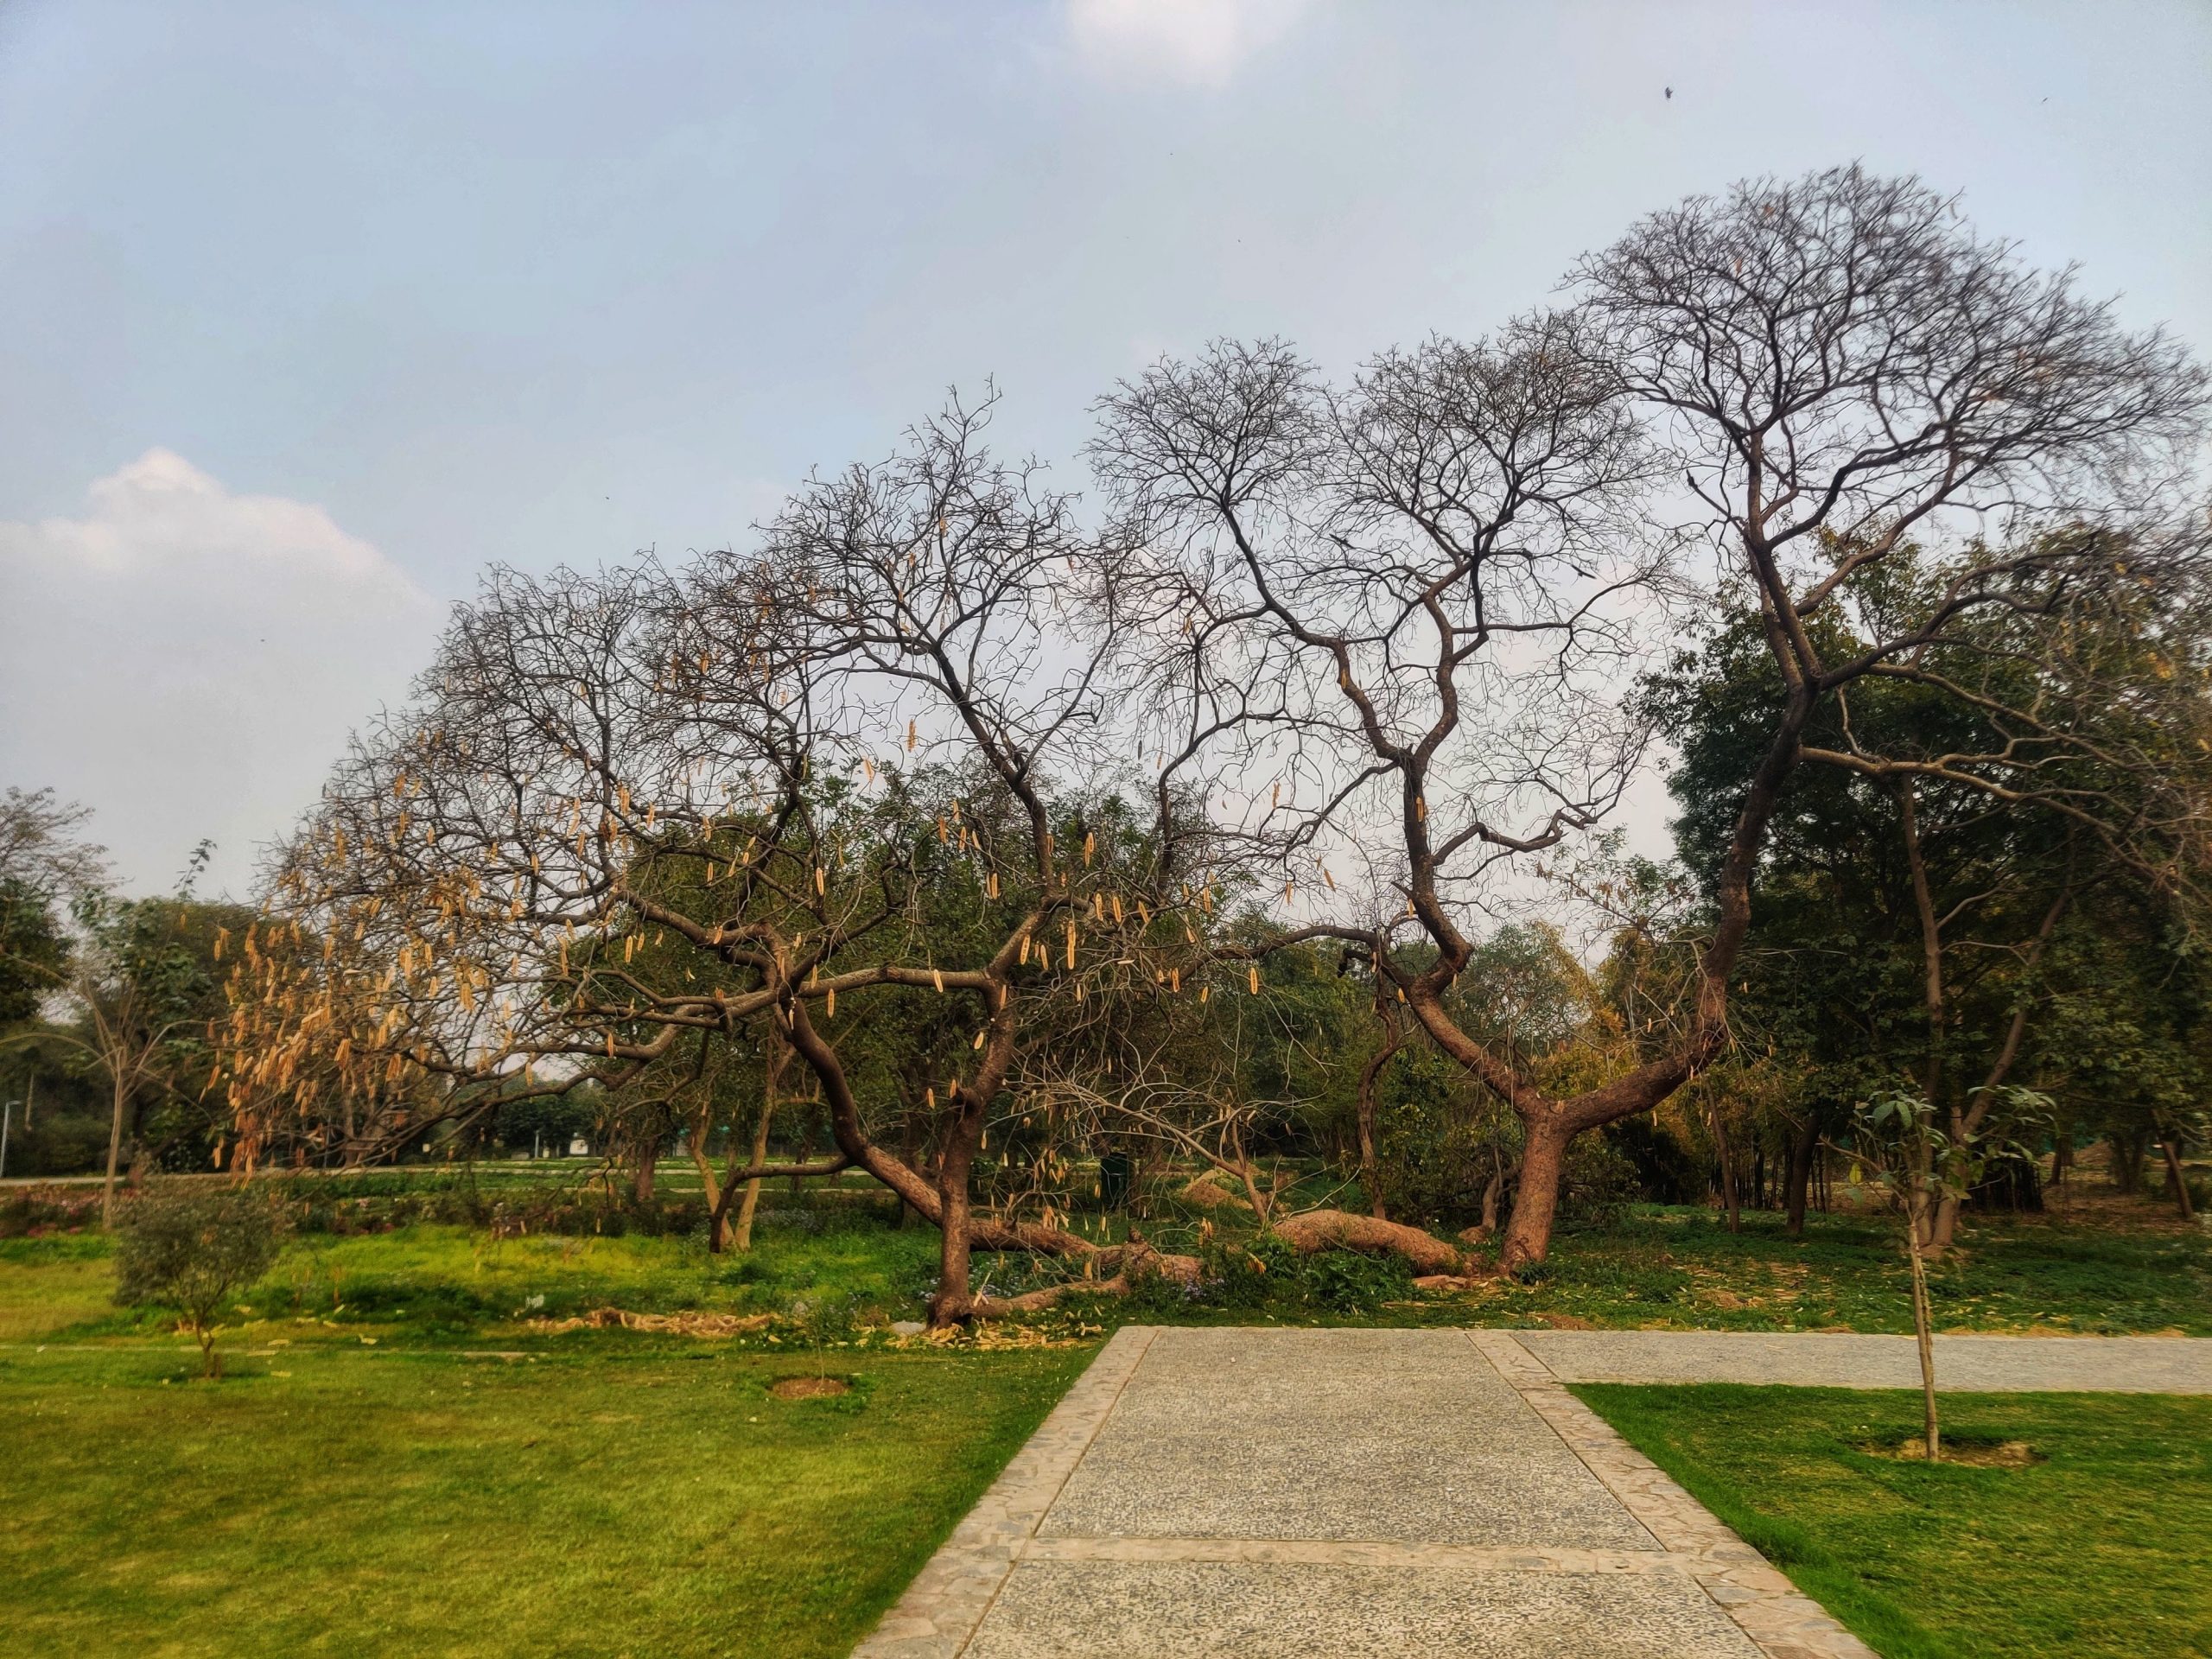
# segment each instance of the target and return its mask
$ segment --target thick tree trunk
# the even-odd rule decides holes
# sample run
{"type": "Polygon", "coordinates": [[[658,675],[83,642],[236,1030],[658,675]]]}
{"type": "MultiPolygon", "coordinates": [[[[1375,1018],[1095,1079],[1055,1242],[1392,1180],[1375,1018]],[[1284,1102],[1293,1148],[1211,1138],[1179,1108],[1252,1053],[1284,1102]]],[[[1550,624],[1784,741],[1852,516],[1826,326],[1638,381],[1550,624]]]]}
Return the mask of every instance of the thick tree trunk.
{"type": "Polygon", "coordinates": [[[701,1179],[709,1225],[708,1245],[709,1254],[720,1254],[727,1245],[728,1217],[721,1185],[707,1150],[708,1112],[703,1107],[689,1139],[689,1151],[701,1179]]]}
{"type": "MultiPolygon", "coordinates": [[[[790,1046],[770,1033],[764,1058],[762,1100],[751,1142],[747,1168],[757,1168],[765,1164],[772,1122],[779,1102],[781,1080],[792,1053],[790,1046]]],[[[740,1253],[749,1252],[761,1187],[760,1178],[747,1179],[731,1241],[740,1253]]],[[[810,1147],[804,1147],[798,1161],[804,1163],[810,1147]]]]}
{"type": "Polygon", "coordinates": [[[985,1114],[978,1104],[961,1112],[947,1129],[936,1186],[939,1196],[940,1267],[938,1286],[929,1306],[929,1323],[938,1327],[968,1323],[975,1315],[975,1300],[972,1294],[970,1185],[973,1163],[982,1133],[985,1114]]]}
{"type": "Polygon", "coordinates": [[[658,1140],[649,1139],[640,1142],[636,1150],[632,1178],[632,1195],[634,1203],[642,1207],[651,1204],[654,1197],[657,1166],[661,1149],[658,1140]]]}
{"type": "Polygon", "coordinates": [[[2108,1138],[2110,1173],[2119,1192],[2125,1196],[2134,1196],[2140,1190],[2142,1169],[2145,1149],[2143,1136],[2115,1134],[2108,1138]]]}
{"type": "MultiPolygon", "coordinates": [[[[739,1253],[749,1253],[762,1184],[760,1178],[756,1177],[746,1180],[739,1211],[731,1235],[731,1243],[739,1253]]],[[[775,1106],[773,1084],[766,1088],[751,1143],[748,1167],[757,1167],[765,1164],[775,1106]]]]}
{"type": "Polygon", "coordinates": [[[1537,1115],[1527,1124],[1513,1210],[1501,1247],[1500,1268],[1508,1273],[1527,1263],[1541,1262],[1547,1258],[1568,1146],[1574,1133],[1554,1113],[1537,1115]]]}
{"type": "Polygon", "coordinates": [[[1818,1118],[1809,1112],[1793,1138],[1785,1180],[1784,1205],[1787,1217],[1787,1231],[1791,1237],[1802,1237],[1804,1232],[1808,1193],[1818,1145],[1818,1118]]]}

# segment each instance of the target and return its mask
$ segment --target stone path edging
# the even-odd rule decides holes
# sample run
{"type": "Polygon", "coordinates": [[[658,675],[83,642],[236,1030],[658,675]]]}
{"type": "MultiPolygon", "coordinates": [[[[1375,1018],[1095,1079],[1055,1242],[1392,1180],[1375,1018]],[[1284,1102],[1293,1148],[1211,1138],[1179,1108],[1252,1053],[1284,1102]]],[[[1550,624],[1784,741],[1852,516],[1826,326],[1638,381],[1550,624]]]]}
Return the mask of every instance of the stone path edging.
{"type": "Polygon", "coordinates": [[[1158,1332],[1158,1327],[1122,1326],[873,1631],[854,1651],[854,1659],[956,1659],[983,1619],[1016,1561],[1103,1423],[1158,1332]]]}
{"type": "Polygon", "coordinates": [[[1470,1330],[1467,1334],[1482,1354],[1671,1556],[1686,1563],[1707,1592],[1770,1659],[1878,1659],[1878,1656],[1800,1591],[1779,1571],[1571,1394],[1548,1368],[1507,1331],[1470,1330]]]}

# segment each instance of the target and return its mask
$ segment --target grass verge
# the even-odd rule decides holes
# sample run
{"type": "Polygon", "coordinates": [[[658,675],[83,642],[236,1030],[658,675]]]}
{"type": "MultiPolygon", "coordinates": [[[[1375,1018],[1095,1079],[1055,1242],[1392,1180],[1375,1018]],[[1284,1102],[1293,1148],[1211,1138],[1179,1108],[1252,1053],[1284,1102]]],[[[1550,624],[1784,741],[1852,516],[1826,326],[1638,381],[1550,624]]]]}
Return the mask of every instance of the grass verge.
{"type": "Polygon", "coordinates": [[[1582,1385],[1573,1391],[1887,1659],[2018,1659],[2062,1652],[2079,1659],[2146,1659],[2212,1651],[2212,1398],[2164,1395],[2031,1395],[1949,1396],[1944,1402],[1946,1434],[1985,1442],[2026,1440],[2042,1459],[2021,1468],[1932,1465],[1869,1453],[1918,1433],[1916,1394],[1726,1385],[1685,1387],[1582,1385]]]}
{"type": "Polygon", "coordinates": [[[168,1347],[0,1352],[0,1652],[244,1656],[308,1654],[804,1656],[842,1654],[889,1603],[1090,1358],[1090,1351],[830,1357],[855,1386],[841,1398],[776,1399],[772,1384],[816,1369],[802,1357],[642,1344],[622,1354],[594,1344],[588,1351],[502,1360],[457,1353],[306,1348],[233,1357],[234,1376],[217,1385],[190,1382],[188,1357],[168,1347]]]}

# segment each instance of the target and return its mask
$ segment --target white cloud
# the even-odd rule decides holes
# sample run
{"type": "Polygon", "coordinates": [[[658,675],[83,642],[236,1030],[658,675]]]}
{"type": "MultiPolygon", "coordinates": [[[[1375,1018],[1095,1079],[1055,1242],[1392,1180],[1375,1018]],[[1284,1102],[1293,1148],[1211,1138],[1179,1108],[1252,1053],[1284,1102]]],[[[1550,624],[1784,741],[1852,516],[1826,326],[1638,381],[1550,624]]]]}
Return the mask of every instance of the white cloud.
{"type": "Polygon", "coordinates": [[[1306,0],[1066,0],[1065,13],[1069,31],[1080,53],[1097,64],[1122,71],[1160,73],[1198,84],[1217,86],[1226,82],[1243,61],[1289,31],[1306,7],[1306,0]]]}
{"type": "Polygon", "coordinates": [[[379,702],[397,699],[429,655],[442,609],[377,548],[340,529],[321,507],[282,497],[235,494],[174,453],[158,448],[89,486],[84,518],[0,523],[0,610],[8,619],[0,653],[0,780],[29,788],[49,785],[96,809],[95,832],[114,852],[119,874],[135,888],[164,890],[202,836],[219,842],[209,891],[247,892],[257,846],[276,836],[312,799],[347,734],[379,702]]]}

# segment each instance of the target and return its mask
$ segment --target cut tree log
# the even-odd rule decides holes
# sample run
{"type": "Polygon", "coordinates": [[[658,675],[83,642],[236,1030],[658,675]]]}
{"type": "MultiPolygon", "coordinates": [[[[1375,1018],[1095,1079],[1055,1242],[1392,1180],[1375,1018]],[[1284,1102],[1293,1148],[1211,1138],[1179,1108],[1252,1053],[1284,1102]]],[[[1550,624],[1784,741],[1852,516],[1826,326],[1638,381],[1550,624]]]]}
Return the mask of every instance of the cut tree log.
{"type": "Polygon", "coordinates": [[[1300,1254],[1314,1254],[1333,1246],[1371,1253],[1398,1255],[1422,1274],[1460,1274],[1466,1266],[1459,1249],[1420,1229],[1337,1210],[1317,1210],[1293,1216],[1276,1224],[1274,1231],[1300,1254]]]}
{"type": "Polygon", "coordinates": [[[1178,1197],[1183,1202],[1202,1209],[1229,1207],[1249,1212],[1251,1205],[1244,1198],[1228,1188],[1225,1177],[1218,1170],[1209,1170],[1197,1176],[1179,1189],[1178,1197]]]}

